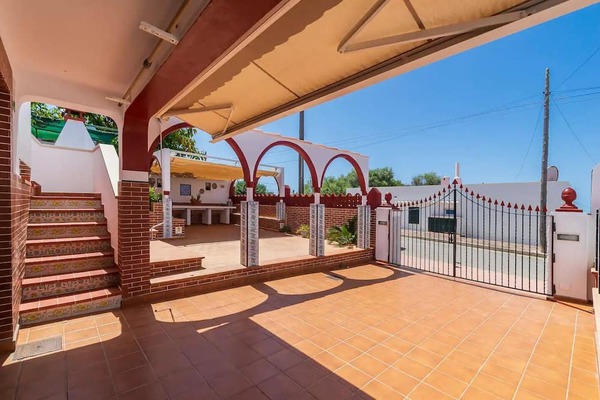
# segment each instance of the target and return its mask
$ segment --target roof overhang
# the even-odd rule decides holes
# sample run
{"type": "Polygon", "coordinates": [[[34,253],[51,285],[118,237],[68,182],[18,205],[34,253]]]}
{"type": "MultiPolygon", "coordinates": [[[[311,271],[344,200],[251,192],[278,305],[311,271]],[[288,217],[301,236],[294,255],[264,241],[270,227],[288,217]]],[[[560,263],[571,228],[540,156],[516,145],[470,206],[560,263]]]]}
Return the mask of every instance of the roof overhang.
{"type": "Polygon", "coordinates": [[[463,0],[459,2],[436,0],[382,0],[360,1],[324,0],[319,1],[297,0],[292,2],[265,28],[246,38],[246,42],[230,51],[217,65],[198,74],[189,84],[161,109],[158,115],[175,116],[211,134],[214,140],[220,140],[306,108],[383,80],[520,31],[595,3],[600,0],[463,0]]]}

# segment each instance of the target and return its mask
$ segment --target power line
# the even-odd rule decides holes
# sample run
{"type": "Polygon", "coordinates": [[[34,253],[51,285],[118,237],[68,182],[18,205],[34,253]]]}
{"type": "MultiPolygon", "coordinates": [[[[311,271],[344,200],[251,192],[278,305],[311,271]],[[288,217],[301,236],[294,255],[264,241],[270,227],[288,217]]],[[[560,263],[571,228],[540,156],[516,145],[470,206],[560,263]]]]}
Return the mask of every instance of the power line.
{"type": "Polygon", "coordinates": [[[543,107],[541,107],[539,112],[537,118],[534,130],[533,130],[527,150],[522,163],[516,175],[514,180],[516,181],[520,175],[525,164],[531,149],[539,124],[541,118],[542,112],[543,107]]]}
{"type": "Polygon", "coordinates": [[[558,104],[554,101],[555,106],[556,105],[557,109],[565,122],[570,131],[573,135],[583,150],[594,164],[598,163],[596,161],[588,151],[580,139],[574,131],[570,124],[565,115],[562,111],[558,104]]]}
{"type": "Polygon", "coordinates": [[[559,88],[570,79],[582,68],[594,57],[596,53],[600,52],[600,45],[579,65],[565,80],[564,80],[555,88],[557,89],[559,88]]]}

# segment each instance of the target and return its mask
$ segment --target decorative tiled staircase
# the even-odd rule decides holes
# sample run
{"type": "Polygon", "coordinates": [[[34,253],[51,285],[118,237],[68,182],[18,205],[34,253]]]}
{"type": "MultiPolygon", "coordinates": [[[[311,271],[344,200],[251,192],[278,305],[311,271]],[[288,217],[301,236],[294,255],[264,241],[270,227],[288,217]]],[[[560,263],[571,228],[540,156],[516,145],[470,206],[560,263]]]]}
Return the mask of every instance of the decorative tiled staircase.
{"type": "Polygon", "coordinates": [[[121,300],[118,271],[114,262],[114,255],[99,194],[46,193],[31,198],[27,239],[25,275],[22,284],[22,299],[20,309],[20,324],[25,325],[71,317],[119,307],[121,300]]]}

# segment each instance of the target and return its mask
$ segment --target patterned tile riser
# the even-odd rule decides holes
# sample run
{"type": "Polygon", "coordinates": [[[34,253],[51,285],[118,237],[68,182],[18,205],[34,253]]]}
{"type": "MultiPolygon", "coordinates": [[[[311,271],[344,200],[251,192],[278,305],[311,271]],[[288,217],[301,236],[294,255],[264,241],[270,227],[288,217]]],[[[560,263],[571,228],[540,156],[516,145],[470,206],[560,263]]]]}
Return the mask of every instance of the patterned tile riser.
{"type": "Polygon", "coordinates": [[[28,258],[52,256],[64,255],[79,254],[94,252],[104,252],[112,250],[110,243],[110,240],[102,240],[100,241],[70,242],[35,244],[28,244],[26,251],[28,258]]]}
{"type": "Polygon", "coordinates": [[[111,255],[110,257],[76,260],[49,262],[42,264],[28,265],[26,266],[25,275],[26,278],[43,276],[61,274],[74,272],[78,272],[110,267],[114,267],[114,259],[111,255]]]}
{"type": "Polygon", "coordinates": [[[68,281],[44,284],[33,286],[24,287],[22,296],[23,300],[41,299],[53,296],[71,293],[75,293],[105,288],[118,284],[118,277],[117,273],[112,275],[108,275],[90,278],[68,281]]]}
{"type": "Polygon", "coordinates": [[[20,324],[24,326],[42,322],[67,318],[80,315],[120,308],[121,300],[121,296],[119,295],[78,304],[59,307],[46,310],[21,313],[20,318],[20,324]]]}
{"type": "Polygon", "coordinates": [[[31,199],[31,209],[57,209],[80,208],[93,208],[102,209],[101,199],[62,199],[58,200],[54,199],[31,199]]]}
{"type": "Polygon", "coordinates": [[[58,223],[81,222],[105,222],[103,211],[60,212],[54,212],[50,211],[48,212],[29,212],[29,223],[58,223]]]}
{"type": "Polygon", "coordinates": [[[98,226],[87,226],[83,227],[79,226],[65,227],[43,227],[28,228],[28,239],[36,239],[59,238],[75,237],[96,236],[108,236],[106,225],[100,225],[98,226]]]}

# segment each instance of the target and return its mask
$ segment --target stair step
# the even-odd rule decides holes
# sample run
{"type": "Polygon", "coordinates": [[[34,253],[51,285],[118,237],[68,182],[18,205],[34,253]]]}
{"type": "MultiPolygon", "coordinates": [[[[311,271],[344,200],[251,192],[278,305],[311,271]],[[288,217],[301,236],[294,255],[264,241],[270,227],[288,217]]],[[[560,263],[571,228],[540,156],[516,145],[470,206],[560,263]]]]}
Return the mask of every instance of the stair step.
{"type": "Polygon", "coordinates": [[[39,300],[22,301],[19,309],[20,319],[20,324],[23,326],[49,321],[68,318],[81,315],[94,313],[111,309],[119,308],[121,301],[121,293],[119,289],[115,287],[109,287],[88,292],[76,294],[67,294],[39,300]]]}
{"type": "Polygon", "coordinates": [[[111,251],[86,253],[69,255],[51,256],[47,257],[27,258],[25,261],[25,277],[30,278],[43,276],[86,271],[102,268],[107,268],[114,265],[114,255],[112,249],[111,251]]]}
{"type": "Polygon", "coordinates": [[[69,196],[32,196],[30,202],[31,209],[80,209],[85,208],[102,209],[101,199],[93,197],[69,196]]]}
{"type": "Polygon", "coordinates": [[[48,239],[39,239],[27,240],[26,245],[26,258],[32,258],[66,255],[71,254],[78,254],[94,252],[103,252],[112,250],[110,240],[110,236],[91,236],[87,237],[68,238],[48,239]]]}
{"type": "Polygon", "coordinates": [[[112,267],[80,272],[25,278],[22,282],[22,299],[25,300],[41,299],[71,293],[71,294],[100,289],[118,285],[119,277],[117,267],[112,267]]]}
{"type": "Polygon", "coordinates": [[[60,223],[83,222],[105,222],[104,212],[103,209],[89,208],[67,209],[30,209],[29,216],[29,223],[37,224],[38,223],[60,223]]]}
{"type": "Polygon", "coordinates": [[[107,226],[107,222],[101,222],[93,221],[91,222],[79,222],[57,223],[33,223],[28,225],[27,236],[28,239],[42,239],[75,237],[94,236],[104,236],[108,235],[107,226]]]}
{"type": "Polygon", "coordinates": [[[101,198],[101,194],[99,193],[84,193],[82,192],[78,193],[72,192],[74,193],[66,192],[43,192],[38,196],[35,197],[69,197],[92,198],[101,198]]]}

